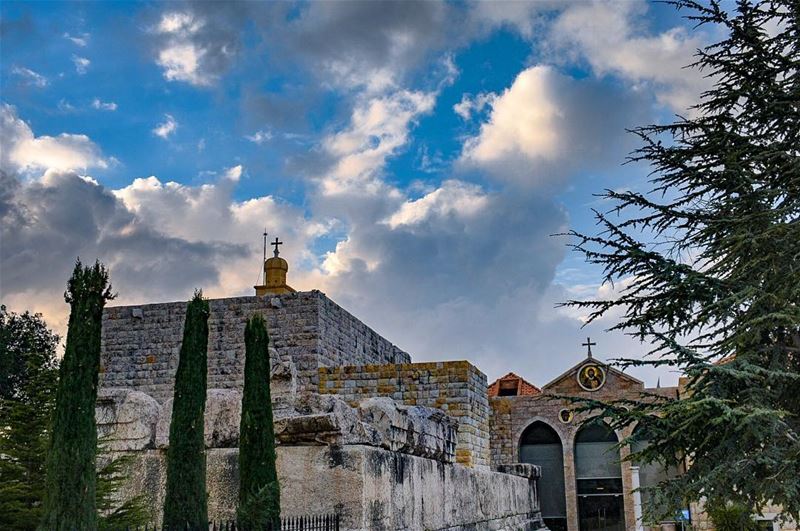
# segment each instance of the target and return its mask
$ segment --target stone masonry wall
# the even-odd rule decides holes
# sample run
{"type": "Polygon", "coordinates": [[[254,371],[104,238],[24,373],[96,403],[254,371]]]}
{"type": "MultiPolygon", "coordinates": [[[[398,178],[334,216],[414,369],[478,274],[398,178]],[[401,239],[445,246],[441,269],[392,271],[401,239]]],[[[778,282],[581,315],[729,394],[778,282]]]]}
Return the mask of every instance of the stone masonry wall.
{"type": "MultiPolygon", "coordinates": [[[[301,388],[317,390],[318,368],[357,364],[381,364],[410,362],[409,356],[318,291],[310,291],[262,297],[252,296],[210,300],[208,364],[208,387],[222,389],[230,388],[239,389],[243,386],[244,355],[244,324],[254,312],[261,312],[266,319],[271,340],[281,361],[293,361],[298,372],[298,383],[301,388]]],[[[101,361],[101,386],[129,388],[147,393],[161,403],[172,397],[174,376],[176,372],[187,302],[165,303],[105,308],[103,319],[101,361]]]]}
{"type": "Polygon", "coordinates": [[[355,406],[364,399],[380,396],[390,397],[403,404],[433,407],[441,409],[459,421],[456,462],[472,467],[489,468],[489,409],[486,376],[467,361],[430,363],[411,363],[387,365],[370,365],[335,367],[323,367],[319,369],[319,393],[337,394],[351,405],[355,406]]]}
{"type": "MultiPolygon", "coordinates": [[[[277,450],[277,467],[281,490],[281,511],[283,516],[340,513],[342,531],[403,531],[414,530],[447,531],[529,531],[541,528],[537,479],[512,474],[479,470],[367,446],[355,445],[333,446],[279,446],[277,450]]],[[[207,450],[207,482],[209,518],[217,520],[234,518],[238,500],[238,448],[216,448],[207,450]]],[[[148,507],[153,507],[155,524],[160,525],[166,479],[165,450],[147,450],[127,453],[135,458],[127,472],[129,477],[120,494],[123,500],[144,493],[148,507]]]]}

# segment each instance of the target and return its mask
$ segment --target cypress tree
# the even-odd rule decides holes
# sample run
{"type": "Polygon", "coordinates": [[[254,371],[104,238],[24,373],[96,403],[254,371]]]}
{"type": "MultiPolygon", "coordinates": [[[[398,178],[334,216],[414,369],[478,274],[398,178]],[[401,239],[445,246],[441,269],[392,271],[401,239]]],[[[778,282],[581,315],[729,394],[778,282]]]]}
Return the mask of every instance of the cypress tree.
{"type": "Polygon", "coordinates": [[[179,363],[175,379],[174,396],[167,454],[167,479],[163,523],[165,529],[207,529],[206,462],[204,443],[204,420],[207,380],[207,357],[209,302],[202,298],[202,291],[197,291],[187,307],[183,339],[179,356],[179,363]]]}
{"type": "Polygon", "coordinates": [[[65,299],[71,308],[64,356],[60,369],[50,448],[48,453],[45,501],[41,528],[48,530],[95,530],[97,526],[96,497],[96,459],[97,437],[95,419],[95,405],[97,392],[100,350],[102,312],[106,301],[112,299],[107,269],[98,262],[90,267],[83,267],[79,259],[68,282],[65,299]]]}
{"type": "Polygon", "coordinates": [[[241,524],[246,528],[264,528],[279,518],[280,514],[279,482],[277,477],[275,444],[270,386],[270,363],[268,349],[269,339],[264,320],[260,314],[255,314],[248,321],[245,328],[246,355],[245,360],[245,374],[240,431],[239,466],[240,476],[239,506],[238,517],[241,524]]]}

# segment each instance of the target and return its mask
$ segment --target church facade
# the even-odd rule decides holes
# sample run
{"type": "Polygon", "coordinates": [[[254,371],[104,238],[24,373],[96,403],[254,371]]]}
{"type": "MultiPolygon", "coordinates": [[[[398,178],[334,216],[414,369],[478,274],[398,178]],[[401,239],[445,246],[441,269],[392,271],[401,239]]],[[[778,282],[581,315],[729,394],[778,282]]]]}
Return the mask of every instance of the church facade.
{"type": "Polygon", "coordinates": [[[641,485],[650,485],[664,477],[657,468],[650,466],[640,467],[623,460],[630,450],[615,451],[612,447],[629,433],[615,433],[603,422],[583,426],[586,414],[573,412],[574,405],[565,396],[607,400],[627,398],[640,399],[643,392],[677,397],[678,387],[645,388],[643,382],[592,357],[590,353],[584,360],[540,388],[511,373],[495,381],[489,388],[491,415],[491,458],[493,463],[500,464],[515,461],[535,463],[542,467],[542,476],[547,479],[547,491],[541,495],[542,514],[548,527],[554,531],[587,531],[662,530],[662,525],[650,527],[642,524],[642,498],[634,490],[641,485]]]}

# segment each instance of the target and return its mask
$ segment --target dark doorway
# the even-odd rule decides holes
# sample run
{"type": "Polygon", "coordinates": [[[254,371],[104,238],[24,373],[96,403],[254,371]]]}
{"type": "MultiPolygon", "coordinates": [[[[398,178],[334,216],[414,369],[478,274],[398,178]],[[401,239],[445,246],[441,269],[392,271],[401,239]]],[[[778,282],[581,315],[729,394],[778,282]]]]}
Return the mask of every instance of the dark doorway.
{"type": "Polygon", "coordinates": [[[540,489],[540,506],[546,524],[551,531],[567,531],[564,482],[563,452],[561,440],[553,428],[541,421],[537,421],[528,426],[521,436],[520,445],[520,462],[535,464],[541,467],[544,488],[540,489]]]}
{"type": "Polygon", "coordinates": [[[605,496],[579,495],[579,523],[581,531],[624,531],[624,516],[623,511],[622,494],[617,495],[605,496]]]}
{"type": "Polygon", "coordinates": [[[618,441],[616,434],[605,423],[598,421],[583,426],[575,438],[575,464],[577,485],[579,526],[580,531],[625,531],[623,490],[619,454],[613,447],[618,441]]]}

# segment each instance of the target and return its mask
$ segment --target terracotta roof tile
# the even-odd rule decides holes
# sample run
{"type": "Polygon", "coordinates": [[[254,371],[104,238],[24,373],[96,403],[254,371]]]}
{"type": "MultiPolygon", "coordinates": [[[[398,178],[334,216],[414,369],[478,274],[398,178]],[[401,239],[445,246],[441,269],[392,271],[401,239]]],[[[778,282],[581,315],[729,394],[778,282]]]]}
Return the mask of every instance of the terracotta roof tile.
{"type": "MultiPolygon", "coordinates": [[[[507,384],[513,381],[516,385],[516,394],[508,396],[528,396],[537,395],[541,393],[540,389],[512,372],[509,372],[508,374],[498,379],[488,386],[488,396],[491,397],[499,396],[501,386],[501,382],[507,384]]],[[[513,387],[512,383],[509,387],[513,387]]]]}

